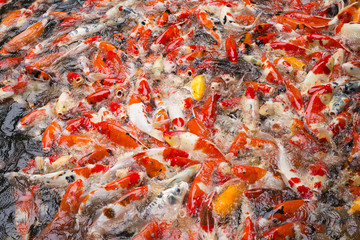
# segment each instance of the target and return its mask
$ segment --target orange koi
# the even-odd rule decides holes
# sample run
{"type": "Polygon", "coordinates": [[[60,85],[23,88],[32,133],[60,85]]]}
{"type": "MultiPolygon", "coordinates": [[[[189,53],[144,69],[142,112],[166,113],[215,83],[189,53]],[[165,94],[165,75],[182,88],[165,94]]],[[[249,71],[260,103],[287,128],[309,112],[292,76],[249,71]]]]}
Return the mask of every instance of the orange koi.
{"type": "Polygon", "coordinates": [[[69,186],[64,195],[58,210],[55,216],[49,225],[48,224],[38,237],[40,239],[51,239],[54,237],[60,237],[67,238],[71,236],[74,230],[75,219],[75,215],[79,209],[80,203],[80,199],[83,193],[83,181],[80,179],[73,183],[69,185],[69,186]]]}
{"type": "Polygon", "coordinates": [[[1,48],[0,53],[1,54],[13,53],[18,51],[27,46],[33,43],[43,34],[45,27],[46,24],[48,20],[44,19],[32,25],[22,32],[16,36],[14,37],[1,48]]]}
{"type": "Polygon", "coordinates": [[[108,122],[101,122],[97,124],[97,128],[99,132],[106,135],[109,139],[111,141],[118,145],[123,147],[127,149],[134,149],[143,145],[141,142],[134,137],[127,131],[118,125],[114,123],[108,122]]]}

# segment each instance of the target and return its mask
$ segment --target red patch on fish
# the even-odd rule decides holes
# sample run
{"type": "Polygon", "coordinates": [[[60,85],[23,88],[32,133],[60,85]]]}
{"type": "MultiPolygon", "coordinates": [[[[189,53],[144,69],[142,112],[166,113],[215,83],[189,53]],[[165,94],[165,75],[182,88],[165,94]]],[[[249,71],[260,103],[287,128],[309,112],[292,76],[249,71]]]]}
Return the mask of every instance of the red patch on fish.
{"type": "Polygon", "coordinates": [[[322,183],[321,182],[317,182],[314,184],[314,188],[320,189],[322,185],[322,183]]]}
{"type": "Polygon", "coordinates": [[[293,187],[297,184],[301,182],[302,181],[298,178],[292,178],[288,181],[291,187],[293,187]]]}
{"type": "Polygon", "coordinates": [[[298,187],[297,186],[297,190],[301,197],[305,199],[311,199],[313,197],[313,193],[312,193],[311,189],[303,185],[302,185],[298,187]]]}

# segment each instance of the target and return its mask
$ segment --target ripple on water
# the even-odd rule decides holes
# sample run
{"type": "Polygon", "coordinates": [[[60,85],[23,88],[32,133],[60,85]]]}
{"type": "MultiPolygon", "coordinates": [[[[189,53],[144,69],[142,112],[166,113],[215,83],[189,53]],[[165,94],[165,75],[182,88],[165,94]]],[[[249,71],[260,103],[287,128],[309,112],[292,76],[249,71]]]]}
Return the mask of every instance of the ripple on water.
{"type": "Polygon", "coordinates": [[[11,102],[0,105],[0,166],[0,239],[17,239],[16,232],[14,224],[15,210],[13,193],[14,188],[11,182],[4,177],[4,173],[12,171],[17,171],[27,165],[28,160],[37,155],[42,155],[42,154],[39,142],[28,137],[16,131],[16,125],[20,118],[28,112],[18,104],[13,102],[11,102]]]}

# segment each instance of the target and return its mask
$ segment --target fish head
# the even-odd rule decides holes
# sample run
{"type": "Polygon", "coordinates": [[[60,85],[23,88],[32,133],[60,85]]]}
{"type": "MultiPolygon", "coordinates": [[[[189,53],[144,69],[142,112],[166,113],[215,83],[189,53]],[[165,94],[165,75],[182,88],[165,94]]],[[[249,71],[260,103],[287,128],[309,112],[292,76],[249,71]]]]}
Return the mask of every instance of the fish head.
{"type": "Polygon", "coordinates": [[[189,188],[188,183],[184,182],[180,182],[173,187],[171,188],[166,197],[166,202],[167,200],[168,205],[175,205],[180,203],[181,204],[189,188]]]}
{"type": "Polygon", "coordinates": [[[183,131],[173,131],[171,132],[165,132],[163,135],[163,136],[165,140],[170,146],[175,147],[175,148],[180,146],[181,144],[181,133],[182,135],[183,131]]]}

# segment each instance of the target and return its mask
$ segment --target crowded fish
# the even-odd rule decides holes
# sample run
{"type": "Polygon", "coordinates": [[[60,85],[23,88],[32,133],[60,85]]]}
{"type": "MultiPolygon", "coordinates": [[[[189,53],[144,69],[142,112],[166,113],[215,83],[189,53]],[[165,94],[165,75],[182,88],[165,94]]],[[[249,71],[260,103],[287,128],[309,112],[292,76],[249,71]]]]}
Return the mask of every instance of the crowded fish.
{"type": "Polygon", "coordinates": [[[37,140],[43,155],[28,159],[26,168],[5,174],[14,186],[15,226],[19,239],[179,239],[190,240],[213,239],[256,240],[315,239],[360,239],[360,56],[360,2],[356,0],[275,0],[271,1],[227,0],[81,0],[68,9],[62,7],[67,1],[0,1],[0,104],[17,101],[27,112],[16,120],[17,131],[37,140]],[[61,199],[51,217],[44,200],[44,189],[61,199]]]}

